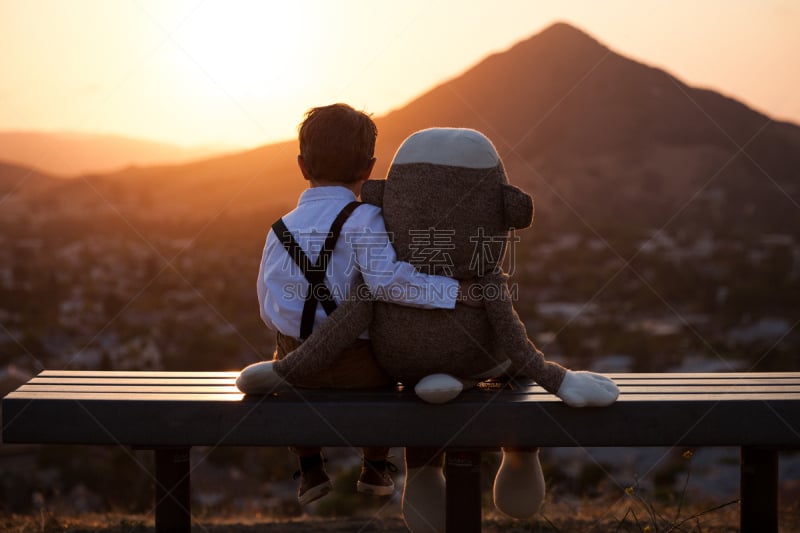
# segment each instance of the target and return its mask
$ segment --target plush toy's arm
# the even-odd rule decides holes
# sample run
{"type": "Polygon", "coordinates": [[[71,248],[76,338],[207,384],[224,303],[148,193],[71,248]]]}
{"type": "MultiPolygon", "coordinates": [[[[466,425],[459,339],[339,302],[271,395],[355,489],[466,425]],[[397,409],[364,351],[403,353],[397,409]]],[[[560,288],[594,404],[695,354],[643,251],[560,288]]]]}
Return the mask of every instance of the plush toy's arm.
{"type": "Polygon", "coordinates": [[[297,348],[280,360],[260,362],[248,366],[242,371],[236,381],[237,387],[246,394],[267,394],[272,392],[285,381],[289,383],[302,382],[304,378],[330,367],[342,351],[352,345],[359,335],[367,329],[372,319],[372,299],[356,299],[347,301],[341,305],[297,348]]]}
{"type": "Polygon", "coordinates": [[[507,284],[508,276],[501,272],[495,272],[484,277],[484,305],[501,351],[512,361],[514,371],[533,379],[550,393],[557,394],[566,374],[567,369],[555,363],[547,361],[544,356],[527,337],[527,332],[514,307],[507,284]]]}
{"type": "Polygon", "coordinates": [[[527,337],[527,333],[514,308],[507,284],[508,276],[501,272],[496,272],[485,277],[485,307],[501,348],[511,360],[515,370],[521,374],[535,380],[548,391],[556,395],[571,407],[604,406],[612,404],[619,396],[619,389],[611,379],[593,372],[569,370],[555,363],[547,361],[544,356],[527,337]]]}
{"type": "Polygon", "coordinates": [[[274,364],[276,372],[287,379],[290,383],[312,374],[329,368],[343,350],[351,346],[356,339],[368,328],[372,318],[372,300],[365,299],[347,300],[330,314],[322,325],[316,329],[299,347],[274,364]]]}

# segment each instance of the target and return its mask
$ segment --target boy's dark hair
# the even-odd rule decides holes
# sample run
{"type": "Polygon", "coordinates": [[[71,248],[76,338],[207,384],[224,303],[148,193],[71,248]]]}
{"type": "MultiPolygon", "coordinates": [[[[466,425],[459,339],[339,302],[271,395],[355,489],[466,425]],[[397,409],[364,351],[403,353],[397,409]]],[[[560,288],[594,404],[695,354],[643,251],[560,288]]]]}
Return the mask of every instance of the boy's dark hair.
{"type": "Polygon", "coordinates": [[[306,113],[304,120],[299,127],[299,136],[300,152],[303,157],[307,171],[316,180],[350,183],[356,181],[374,156],[377,128],[369,115],[354,109],[346,104],[338,103],[326,106],[313,108],[306,113]]]}

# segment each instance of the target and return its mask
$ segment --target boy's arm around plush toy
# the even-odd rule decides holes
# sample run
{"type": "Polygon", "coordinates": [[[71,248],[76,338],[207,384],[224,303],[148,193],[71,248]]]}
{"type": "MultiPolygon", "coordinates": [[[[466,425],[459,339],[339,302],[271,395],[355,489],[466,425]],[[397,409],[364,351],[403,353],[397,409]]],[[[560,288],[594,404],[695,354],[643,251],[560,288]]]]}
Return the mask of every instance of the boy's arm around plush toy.
{"type": "Polygon", "coordinates": [[[494,330],[499,347],[512,362],[511,373],[533,379],[546,390],[556,395],[569,405],[575,407],[611,405],[617,398],[620,391],[611,379],[595,373],[582,371],[578,372],[569,370],[553,362],[547,361],[542,352],[538,350],[528,337],[525,327],[514,308],[508,285],[508,275],[499,270],[484,277],[484,305],[490,322],[494,330]]]}

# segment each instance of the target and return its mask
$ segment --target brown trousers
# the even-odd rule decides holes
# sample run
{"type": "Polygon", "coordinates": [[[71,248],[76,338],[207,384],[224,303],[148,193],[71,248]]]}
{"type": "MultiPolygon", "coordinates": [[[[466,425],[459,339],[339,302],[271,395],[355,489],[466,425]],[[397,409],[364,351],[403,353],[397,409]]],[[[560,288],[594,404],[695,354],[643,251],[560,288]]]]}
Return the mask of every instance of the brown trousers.
{"type": "MultiPolygon", "coordinates": [[[[386,387],[395,384],[380,366],[374,356],[370,341],[363,339],[358,339],[351,347],[343,351],[332,366],[324,370],[311,375],[300,381],[294,381],[296,386],[308,388],[339,388],[344,389],[386,387]]],[[[273,360],[279,360],[301,345],[301,341],[292,337],[277,333],[276,348],[273,360]]],[[[363,449],[364,458],[372,461],[386,459],[389,452],[389,447],[365,447],[363,449]]],[[[321,447],[290,447],[291,451],[299,457],[318,455],[321,451],[321,447]]]]}

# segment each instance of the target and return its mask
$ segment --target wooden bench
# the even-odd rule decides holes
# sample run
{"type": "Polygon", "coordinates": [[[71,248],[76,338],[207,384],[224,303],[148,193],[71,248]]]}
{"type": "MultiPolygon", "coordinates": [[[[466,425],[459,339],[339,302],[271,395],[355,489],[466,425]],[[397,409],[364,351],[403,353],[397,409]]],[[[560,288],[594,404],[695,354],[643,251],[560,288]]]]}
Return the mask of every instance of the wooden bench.
{"type": "Polygon", "coordinates": [[[352,392],[319,390],[296,390],[265,397],[245,397],[234,387],[235,372],[138,372],[44,371],[2,400],[3,442],[129,446],[155,450],[156,489],[156,531],[190,531],[189,452],[191,446],[435,446],[448,449],[447,531],[481,531],[481,506],[479,468],[481,450],[507,446],[579,447],[600,446],[628,447],[665,446],[741,446],[741,531],[778,532],[778,451],[800,446],[800,373],[628,374],[611,374],[622,390],[618,403],[606,408],[571,409],[534,384],[487,387],[466,392],[455,401],[442,405],[425,405],[411,393],[398,390],[352,392]]]}

